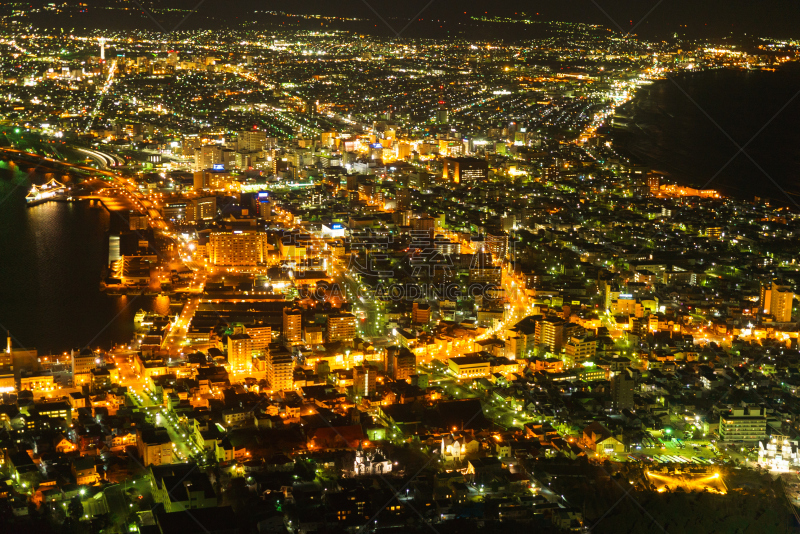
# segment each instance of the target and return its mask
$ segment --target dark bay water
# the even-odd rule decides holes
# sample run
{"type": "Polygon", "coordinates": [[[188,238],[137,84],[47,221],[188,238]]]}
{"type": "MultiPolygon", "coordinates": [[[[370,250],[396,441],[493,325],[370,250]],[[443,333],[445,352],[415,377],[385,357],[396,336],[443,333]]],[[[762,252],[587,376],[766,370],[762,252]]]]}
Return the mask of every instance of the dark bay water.
{"type": "Polygon", "coordinates": [[[614,131],[615,143],[639,160],[669,174],[679,181],[693,186],[715,188],[725,193],[752,200],[756,195],[786,205],[800,203],[800,127],[800,64],[787,64],[775,71],[716,70],[678,76],[670,80],[660,80],[639,90],[634,99],[618,110],[629,118],[627,129],[614,131]],[[739,153],[734,141],[745,148],[747,155],[739,153]]]}
{"type": "Polygon", "coordinates": [[[165,298],[138,296],[110,296],[98,290],[108,258],[108,230],[117,223],[111,219],[117,217],[101,207],[95,207],[83,202],[63,203],[51,202],[28,208],[23,200],[31,184],[23,175],[6,173],[0,180],[0,337],[5,348],[6,329],[10,330],[16,346],[39,349],[39,354],[66,351],[73,347],[87,346],[109,348],[111,344],[130,341],[133,331],[133,318],[138,309],[169,308],[165,298]]]}

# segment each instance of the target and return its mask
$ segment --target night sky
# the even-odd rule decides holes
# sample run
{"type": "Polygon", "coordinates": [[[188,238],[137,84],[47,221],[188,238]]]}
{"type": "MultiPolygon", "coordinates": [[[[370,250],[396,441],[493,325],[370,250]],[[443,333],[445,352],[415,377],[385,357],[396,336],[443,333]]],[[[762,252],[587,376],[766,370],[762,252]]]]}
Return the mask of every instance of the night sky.
{"type": "MultiPolygon", "coordinates": [[[[795,0],[773,0],[763,1],[741,0],[641,0],[514,0],[503,2],[491,2],[471,0],[343,0],[335,1],[307,0],[279,1],[269,0],[203,0],[195,16],[189,17],[182,26],[186,30],[225,24],[233,26],[251,18],[254,10],[281,11],[291,13],[307,13],[368,18],[376,32],[390,31],[386,23],[398,33],[417,13],[427,23],[438,22],[442,26],[438,36],[447,36],[447,31],[477,15],[518,16],[523,12],[533,19],[596,23],[615,29],[622,28],[626,30],[636,26],[636,33],[646,38],[668,38],[676,32],[687,37],[722,37],[732,34],[736,37],[748,32],[770,37],[795,37],[800,31],[800,4],[795,0]]],[[[161,8],[194,9],[201,0],[141,0],[141,5],[157,10],[161,8]]],[[[107,4],[137,6],[135,0],[84,0],[90,7],[107,4]]],[[[182,20],[183,14],[177,12],[171,15],[157,13],[156,18],[165,20],[168,16],[182,20]]],[[[402,34],[415,37],[413,24],[402,34]]],[[[45,4],[49,0],[34,0],[30,5],[45,4]]],[[[425,33],[430,33],[433,27],[428,27],[425,33]]],[[[96,24],[115,22],[105,20],[96,24]]],[[[67,1],[77,5],[77,0],[67,1]]]]}

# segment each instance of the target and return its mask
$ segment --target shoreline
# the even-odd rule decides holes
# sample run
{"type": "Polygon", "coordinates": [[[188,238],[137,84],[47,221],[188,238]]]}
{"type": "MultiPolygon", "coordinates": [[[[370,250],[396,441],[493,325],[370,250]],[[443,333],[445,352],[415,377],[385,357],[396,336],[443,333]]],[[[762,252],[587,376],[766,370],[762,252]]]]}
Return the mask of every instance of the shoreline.
{"type": "MultiPolygon", "coordinates": [[[[41,355],[58,354],[92,340],[92,347],[101,346],[106,348],[113,344],[128,344],[133,334],[133,315],[140,306],[152,310],[155,297],[147,295],[110,295],[98,289],[101,278],[95,278],[94,271],[101,273],[107,253],[109,228],[104,226],[101,220],[104,216],[111,220],[108,208],[100,202],[83,199],[69,200],[49,198],[32,205],[24,201],[25,188],[20,186],[7,202],[16,205],[6,213],[6,228],[10,256],[18,259],[6,263],[4,273],[10,277],[11,273],[28,272],[28,278],[18,286],[29,287],[35,280],[55,276],[70,281],[70,287],[84,288],[92,294],[86,294],[78,308],[75,299],[41,297],[39,293],[30,294],[20,287],[6,286],[3,293],[7,300],[3,324],[26,346],[37,347],[41,355]],[[52,248],[50,240],[27,242],[21,236],[27,232],[45,235],[47,229],[63,220],[68,220],[78,225],[61,234],[66,240],[66,245],[57,245],[57,250],[51,254],[62,259],[57,266],[50,268],[41,267],[48,264],[38,257],[52,248]],[[62,335],[43,334],[39,325],[55,321],[69,322],[62,335]],[[45,299],[46,317],[40,317],[31,310],[45,299]],[[86,272],[87,255],[100,261],[86,272]],[[64,216],[42,218],[42,213],[57,213],[64,216]],[[82,251],[83,260],[76,261],[75,251],[82,251]],[[126,299],[137,298],[136,309],[126,299]],[[13,309],[17,310],[16,319],[10,320],[13,309]],[[88,226],[98,216],[93,230],[88,226]],[[91,212],[106,214],[92,217],[91,212]],[[76,236],[82,239],[80,243],[75,241],[76,236]],[[69,321],[64,319],[69,315],[73,316],[69,321]],[[99,332],[97,339],[91,340],[99,332]],[[19,304],[12,305],[15,299],[19,304]]],[[[50,283],[53,294],[58,287],[50,283]]]]}
{"type": "MultiPolygon", "coordinates": [[[[752,189],[738,184],[745,181],[743,175],[733,184],[729,182],[722,188],[716,179],[706,186],[711,177],[701,176],[689,176],[687,172],[676,171],[669,163],[652,154],[632,147],[636,142],[649,135],[637,122],[637,108],[648,99],[653,99],[652,88],[658,83],[669,83],[668,79],[660,79],[649,85],[638,90],[631,99],[617,110],[619,115],[623,115],[629,122],[624,126],[614,126],[608,121],[605,125],[614,150],[632,163],[646,165],[655,173],[680,186],[696,188],[709,188],[718,191],[723,198],[730,198],[745,202],[754,203],[756,197],[773,205],[782,206],[792,209],[798,208],[784,196],[772,191],[768,194],[758,194],[752,189]]],[[[789,68],[800,70],[800,62],[794,61],[773,68],[765,69],[753,69],[723,68],[689,72],[680,72],[672,77],[679,79],[696,78],[722,73],[740,73],[755,74],[765,72],[775,75],[784,72],[789,68]]],[[[672,149],[682,143],[673,141],[678,137],[671,134],[667,128],[660,128],[665,122],[640,121],[644,126],[654,126],[662,132],[660,141],[666,138],[670,141],[669,145],[672,149]]],[[[777,180],[778,185],[773,184],[763,175],[757,179],[766,181],[770,186],[783,190],[800,205],[800,194],[787,191],[783,183],[777,180]]],[[[696,161],[702,158],[700,147],[694,147],[685,142],[682,147],[691,155],[690,159],[696,161]]],[[[673,118],[679,116],[679,111],[665,110],[660,106],[653,106],[673,118]]],[[[736,153],[737,147],[731,141],[731,150],[736,153]]],[[[741,153],[732,159],[748,157],[741,153]]],[[[766,116],[765,121],[771,120],[772,114],[766,116]]],[[[653,111],[638,111],[641,115],[653,111]]],[[[649,100],[649,104],[653,105],[657,101],[649,100]]],[[[740,141],[739,147],[747,141],[740,141]]]]}

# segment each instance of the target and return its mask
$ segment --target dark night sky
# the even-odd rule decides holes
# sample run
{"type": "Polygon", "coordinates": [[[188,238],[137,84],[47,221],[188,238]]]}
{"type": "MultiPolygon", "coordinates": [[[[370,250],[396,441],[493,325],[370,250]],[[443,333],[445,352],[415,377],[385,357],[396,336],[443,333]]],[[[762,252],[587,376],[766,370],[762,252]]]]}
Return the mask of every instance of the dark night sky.
{"type": "MultiPolygon", "coordinates": [[[[703,30],[709,28],[718,35],[732,31],[768,34],[797,35],[800,31],[800,3],[795,0],[663,0],[659,5],[658,0],[596,0],[596,4],[590,0],[514,0],[502,2],[492,2],[469,0],[434,0],[424,13],[443,17],[466,13],[471,15],[485,12],[503,14],[523,11],[529,14],[538,12],[543,19],[588,22],[615,26],[611,19],[626,29],[640,21],[652,9],[656,7],[639,27],[643,31],[676,31],[681,24],[686,24],[690,29],[703,30]]],[[[299,0],[291,6],[304,6],[311,11],[346,12],[358,12],[365,16],[374,14],[359,0],[352,0],[336,2],[321,2],[317,0],[299,0]]],[[[370,4],[384,17],[394,13],[410,17],[424,8],[430,0],[409,0],[402,2],[394,0],[369,0],[370,4]]],[[[270,2],[263,2],[267,5],[287,5],[270,2]]]]}
{"type": "MultiPolygon", "coordinates": [[[[290,2],[270,0],[204,0],[198,10],[201,17],[190,17],[185,24],[185,30],[208,24],[209,17],[232,24],[251,17],[254,9],[294,13],[309,13],[369,18],[379,30],[386,27],[381,17],[399,32],[416,13],[429,22],[433,19],[448,21],[442,24],[442,35],[446,36],[448,25],[485,12],[495,15],[512,15],[523,11],[542,20],[557,20],[594,23],[617,29],[617,25],[627,30],[644,18],[635,32],[649,38],[670,36],[675,32],[685,32],[687,37],[722,37],[732,32],[738,36],[747,33],[773,37],[800,37],[800,2],[796,0],[665,0],[569,0],[513,0],[502,2],[467,0],[294,0],[290,2]]],[[[200,0],[139,0],[143,6],[193,9],[200,0]]],[[[135,0],[81,0],[89,6],[108,3],[136,5],[135,0]]],[[[51,0],[32,0],[32,4],[47,3],[51,0]]],[[[68,0],[70,4],[78,0],[68,0]]]]}

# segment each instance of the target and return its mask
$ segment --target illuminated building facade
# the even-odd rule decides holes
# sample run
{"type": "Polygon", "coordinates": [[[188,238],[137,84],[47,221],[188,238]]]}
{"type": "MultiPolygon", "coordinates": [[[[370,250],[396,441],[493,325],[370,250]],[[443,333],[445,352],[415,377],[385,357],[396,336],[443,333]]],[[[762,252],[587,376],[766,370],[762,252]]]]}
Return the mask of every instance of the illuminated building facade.
{"type": "Polygon", "coordinates": [[[393,378],[396,380],[406,380],[412,375],[416,373],[416,355],[409,350],[404,348],[402,348],[393,355],[393,368],[392,366],[393,378]]]}
{"type": "Polygon", "coordinates": [[[350,342],[355,338],[356,331],[355,329],[356,319],[354,315],[349,313],[344,312],[337,314],[333,314],[328,317],[327,326],[327,337],[329,342],[339,341],[350,342]]]}
{"type": "Polygon", "coordinates": [[[488,179],[488,164],[484,159],[461,157],[459,158],[444,158],[443,163],[443,175],[448,181],[456,183],[469,183],[482,182],[488,179]]]}
{"type": "Polygon", "coordinates": [[[565,345],[565,352],[566,364],[569,366],[581,365],[586,361],[594,357],[596,353],[597,339],[571,337],[565,345]]]}
{"type": "Polygon", "coordinates": [[[788,471],[800,464],[800,456],[798,448],[798,441],[790,439],[786,436],[773,434],[768,441],[759,441],[758,458],[759,465],[772,471],[788,471]]]}
{"type": "Polygon", "coordinates": [[[89,382],[91,370],[97,366],[97,357],[88,347],[81,350],[73,350],[71,356],[71,369],[73,376],[73,383],[77,385],[89,382]]]}
{"type": "Polygon", "coordinates": [[[298,309],[294,308],[284,308],[283,313],[282,331],[284,340],[290,344],[300,343],[302,338],[302,312],[298,309]]]}
{"type": "Polygon", "coordinates": [[[353,387],[354,395],[361,397],[369,397],[375,392],[377,371],[375,368],[370,365],[366,364],[365,365],[355,366],[353,369],[353,387]]]}
{"type": "Polygon", "coordinates": [[[267,378],[270,388],[274,391],[287,390],[291,390],[293,386],[293,373],[294,363],[291,354],[284,348],[278,344],[273,343],[268,347],[267,362],[267,378]]]}
{"type": "Polygon", "coordinates": [[[489,376],[490,372],[490,362],[478,356],[464,356],[449,358],[448,365],[450,372],[460,380],[481,378],[489,376]]]}
{"type": "Polygon", "coordinates": [[[249,368],[251,364],[252,354],[252,340],[249,334],[241,333],[228,336],[227,344],[228,360],[231,369],[235,371],[245,370],[249,368]]]}
{"type": "Polygon", "coordinates": [[[252,343],[252,349],[253,353],[261,353],[265,351],[272,340],[272,326],[248,326],[246,329],[246,333],[250,336],[252,343]]]}
{"type": "Polygon", "coordinates": [[[539,331],[537,337],[544,348],[548,351],[554,354],[559,354],[563,346],[565,321],[557,317],[548,317],[540,322],[536,322],[536,326],[539,331]]]}
{"type": "Polygon", "coordinates": [[[253,266],[265,263],[268,257],[269,245],[265,233],[236,231],[234,232],[217,232],[210,234],[207,248],[209,261],[212,265],[229,266],[253,266]]]}
{"type": "Polygon", "coordinates": [[[611,390],[612,404],[615,410],[631,409],[635,407],[634,398],[634,391],[635,381],[626,370],[614,374],[611,380],[611,390]]]}
{"type": "Polygon", "coordinates": [[[216,197],[210,196],[212,197],[205,197],[196,199],[193,201],[194,207],[194,220],[204,220],[202,221],[212,220],[216,215],[216,197]]]}
{"type": "Polygon", "coordinates": [[[763,313],[774,316],[776,322],[791,322],[792,318],[792,306],[795,296],[790,287],[783,285],[778,285],[773,281],[769,287],[765,286],[761,288],[760,300],[763,313]]]}
{"type": "Polygon", "coordinates": [[[749,442],[761,440],[766,437],[766,409],[762,407],[749,407],[747,408],[735,408],[729,413],[720,416],[719,430],[721,441],[737,441],[749,442]]]}

